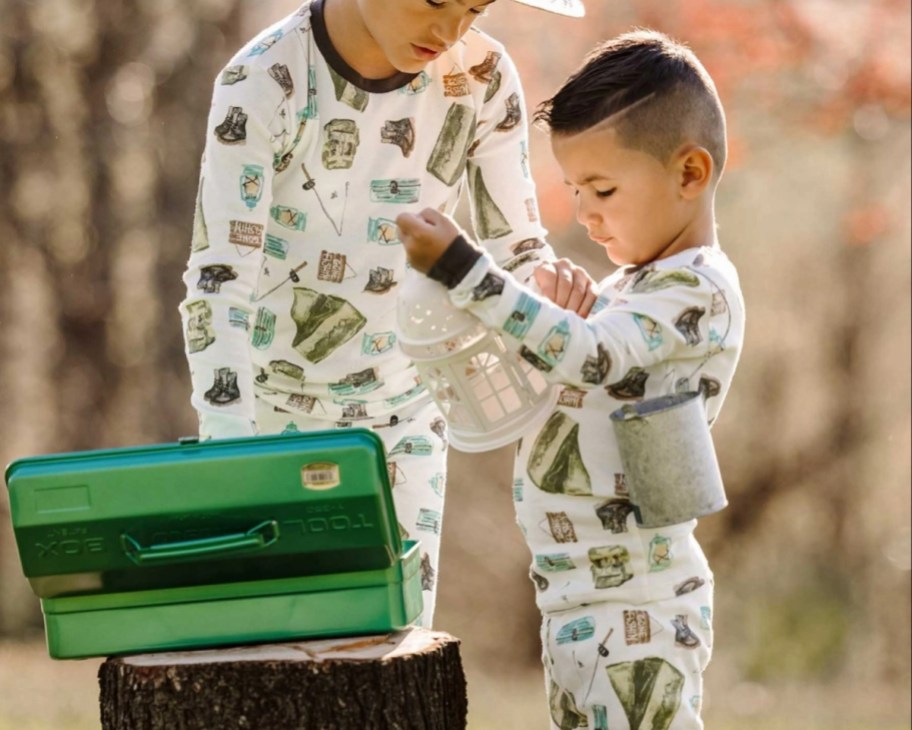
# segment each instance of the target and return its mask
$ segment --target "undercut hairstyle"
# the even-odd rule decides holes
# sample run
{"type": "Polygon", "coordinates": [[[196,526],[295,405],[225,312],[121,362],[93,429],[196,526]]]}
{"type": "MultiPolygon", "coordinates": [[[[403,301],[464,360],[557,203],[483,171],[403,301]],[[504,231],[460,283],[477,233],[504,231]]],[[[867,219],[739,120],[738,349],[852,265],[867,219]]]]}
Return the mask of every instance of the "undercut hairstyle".
{"type": "Polygon", "coordinates": [[[684,45],[659,32],[648,30],[635,30],[599,44],[585,58],[579,69],[572,74],[554,96],[540,104],[533,118],[536,123],[557,135],[572,135],[602,124],[615,129],[622,146],[650,154],[664,164],[682,144],[690,142],[704,147],[712,157],[716,180],[723,170],[726,158],[726,134],[724,113],[713,81],[694,53],[684,45]]]}

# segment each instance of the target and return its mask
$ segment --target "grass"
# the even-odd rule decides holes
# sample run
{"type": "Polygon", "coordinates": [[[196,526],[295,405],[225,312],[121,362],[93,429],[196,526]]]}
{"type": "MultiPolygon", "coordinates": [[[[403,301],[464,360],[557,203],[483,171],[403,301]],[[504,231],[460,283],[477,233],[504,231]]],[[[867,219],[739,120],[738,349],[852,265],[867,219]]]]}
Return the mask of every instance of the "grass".
{"type": "MultiPolygon", "coordinates": [[[[724,686],[725,673],[709,673],[707,693],[707,708],[704,716],[707,730],[910,730],[908,688],[846,688],[792,686],[775,689],[759,685],[724,686]]],[[[102,660],[55,661],[48,658],[42,640],[38,638],[25,642],[0,642],[0,730],[99,730],[97,670],[102,660]]],[[[547,712],[540,673],[535,666],[507,672],[465,652],[464,662],[469,684],[469,730],[547,730],[547,712]]],[[[285,730],[277,727],[260,730],[285,730]]]]}

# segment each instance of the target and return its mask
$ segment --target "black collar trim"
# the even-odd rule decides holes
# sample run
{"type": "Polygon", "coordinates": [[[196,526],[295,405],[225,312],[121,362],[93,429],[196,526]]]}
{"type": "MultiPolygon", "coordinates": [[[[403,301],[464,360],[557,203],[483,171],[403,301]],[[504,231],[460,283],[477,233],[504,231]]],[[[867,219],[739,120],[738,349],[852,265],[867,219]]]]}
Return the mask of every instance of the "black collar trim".
{"type": "Polygon", "coordinates": [[[381,79],[368,79],[363,77],[344,60],[332,44],[327,31],[324,16],[324,0],[314,0],[311,4],[311,15],[314,38],[317,46],[333,70],[346,80],[362,90],[373,93],[383,93],[393,91],[405,86],[419,75],[399,72],[389,77],[381,79]]]}

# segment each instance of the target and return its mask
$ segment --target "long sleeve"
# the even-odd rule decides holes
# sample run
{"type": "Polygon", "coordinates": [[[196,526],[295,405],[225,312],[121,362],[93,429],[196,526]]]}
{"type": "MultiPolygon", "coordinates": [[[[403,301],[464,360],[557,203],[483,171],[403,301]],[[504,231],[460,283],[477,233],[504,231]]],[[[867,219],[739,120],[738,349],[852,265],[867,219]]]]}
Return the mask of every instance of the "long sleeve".
{"type": "Polygon", "coordinates": [[[476,30],[416,75],[377,80],[362,79],[339,57],[327,36],[319,3],[310,3],[257,36],[237,54],[216,83],[202,171],[193,249],[184,279],[188,294],[181,308],[193,388],[192,405],[199,413],[201,438],[255,434],[264,409],[305,415],[331,424],[393,415],[427,396],[413,367],[394,344],[397,285],[406,271],[406,257],[394,225],[399,212],[430,207],[453,214],[463,193],[469,193],[476,233],[495,261],[525,282],[539,263],[554,258],[538,217],[534,185],[528,174],[528,144],[519,79],[501,44],[476,30]]]}
{"type": "Polygon", "coordinates": [[[470,207],[475,234],[480,244],[490,253],[497,264],[515,275],[521,281],[527,281],[535,268],[545,261],[555,259],[554,253],[545,240],[547,233],[540,221],[534,182],[530,174],[528,129],[523,91],[518,73],[508,54],[491,52],[486,62],[469,70],[474,78],[490,78],[482,106],[479,110],[475,140],[466,167],[470,207]]]}
{"type": "Polygon", "coordinates": [[[736,357],[741,338],[740,315],[742,305],[736,286],[730,286],[721,273],[693,263],[696,256],[692,250],[685,258],[674,257],[640,269],[617,281],[619,286],[609,304],[587,320],[558,307],[496,266],[489,254],[482,253],[460,239],[430,274],[448,286],[453,304],[467,310],[514,342],[521,355],[543,373],[548,380],[584,389],[603,386],[618,397],[637,386],[637,375],[662,362],[685,363],[679,374],[688,376],[688,362],[694,371],[729,346],[736,357]]]}
{"type": "Polygon", "coordinates": [[[266,69],[243,61],[227,67],[216,82],[207,127],[207,140],[203,159],[190,258],[184,277],[187,295],[180,306],[193,391],[190,399],[200,418],[201,438],[251,435],[255,433],[253,379],[250,345],[251,337],[266,336],[270,323],[256,320],[254,302],[270,208],[274,161],[280,161],[287,120],[294,119],[288,86],[283,84],[281,69],[266,69]]]}

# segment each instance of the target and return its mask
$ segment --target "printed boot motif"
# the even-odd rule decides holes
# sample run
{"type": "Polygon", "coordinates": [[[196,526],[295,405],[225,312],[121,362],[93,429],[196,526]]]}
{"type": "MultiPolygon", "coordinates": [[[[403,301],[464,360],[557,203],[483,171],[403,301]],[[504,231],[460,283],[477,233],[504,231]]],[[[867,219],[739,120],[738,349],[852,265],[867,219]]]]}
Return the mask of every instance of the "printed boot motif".
{"type": "Polygon", "coordinates": [[[671,622],[675,629],[675,643],[686,648],[696,648],[702,643],[698,637],[688,625],[687,616],[678,614],[671,622]]]}
{"type": "Polygon", "coordinates": [[[215,127],[215,133],[218,140],[224,144],[230,145],[243,143],[246,139],[246,123],[248,116],[241,107],[237,107],[231,106],[224,121],[215,127]]]}
{"type": "Polygon", "coordinates": [[[227,405],[240,400],[241,395],[238,387],[237,378],[237,372],[227,367],[215,369],[215,376],[213,385],[204,395],[205,400],[213,405],[220,406],[227,405]]]}
{"type": "Polygon", "coordinates": [[[389,120],[385,122],[381,132],[381,142],[392,144],[399,146],[405,158],[409,157],[414,148],[415,142],[415,132],[413,120],[409,118],[398,120],[389,120]]]}

